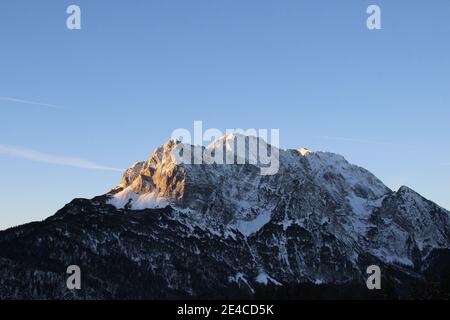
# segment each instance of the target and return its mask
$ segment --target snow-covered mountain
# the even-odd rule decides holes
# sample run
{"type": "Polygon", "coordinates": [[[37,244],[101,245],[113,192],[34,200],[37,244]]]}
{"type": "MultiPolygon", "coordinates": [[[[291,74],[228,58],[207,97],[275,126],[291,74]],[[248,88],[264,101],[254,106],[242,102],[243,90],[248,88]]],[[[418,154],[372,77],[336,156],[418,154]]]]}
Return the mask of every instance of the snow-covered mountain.
{"type": "MultiPolygon", "coordinates": [[[[162,207],[170,205],[183,213],[189,223],[205,227],[213,233],[223,229],[227,236],[233,236],[239,233],[247,237],[259,231],[269,222],[276,222],[285,229],[289,226],[296,225],[314,233],[329,232],[342,242],[358,248],[379,258],[386,263],[396,262],[413,266],[413,250],[417,248],[424,257],[434,248],[450,248],[449,230],[450,224],[449,213],[428,201],[407,187],[403,187],[395,193],[367,170],[349,163],[340,155],[324,152],[316,152],[297,150],[279,150],[280,168],[277,175],[261,176],[256,165],[193,165],[177,164],[173,153],[180,142],[171,140],[156,150],[149,160],[136,163],[126,171],[120,185],[114,189],[114,194],[108,202],[118,208],[141,209],[162,207]]],[[[227,135],[212,143],[213,148],[223,142],[228,150],[240,135],[227,135]]],[[[352,259],[358,258],[357,250],[351,250],[352,259]]]]}
{"type": "MultiPolygon", "coordinates": [[[[387,272],[399,295],[411,296],[411,284],[429,281],[430,276],[450,275],[450,270],[443,268],[450,258],[450,213],[407,187],[392,191],[367,170],[349,163],[340,155],[324,152],[313,152],[303,148],[298,150],[275,150],[279,158],[279,171],[272,175],[260,175],[261,166],[250,162],[251,154],[247,154],[242,164],[181,164],[176,155],[180,148],[200,148],[210,154],[218,146],[224,146],[224,150],[232,150],[239,135],[226,135],[207,147],[189,146],[173,139],[156,149],[149,159],[136,163],[126,170],[119,185],[105,195],[89,200],[77,199],[45,221],[0,232],[0,287],[8,289],[0,291],[0,297],[121,298],[216,297],[253,297],[261,286],[272,285],[279,288],[306,283],[345,286],[351,284],[365,286],[367,266],[375,263],[387,272]],[[75,293],[65,288],[65,266],[76,263],[84,269],[85,289],[75,293]]],[[[255,137],[244,137],[247,144],[255,137]]]]}

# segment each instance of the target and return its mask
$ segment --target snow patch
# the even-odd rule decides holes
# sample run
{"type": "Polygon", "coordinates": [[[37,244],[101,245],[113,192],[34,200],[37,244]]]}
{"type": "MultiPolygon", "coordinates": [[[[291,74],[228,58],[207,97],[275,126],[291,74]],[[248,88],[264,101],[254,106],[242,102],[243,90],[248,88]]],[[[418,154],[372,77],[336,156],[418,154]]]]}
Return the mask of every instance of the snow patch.
{"type": "Polygon", "coordinates": [[[282,286],[282,284],[265,273],[263,272],[257,276],[255,280],[259,283],[261,284],[268,285],[269,283],[270,282],[278,286],[282,286]]]}
{"type": "Polygon", "coordinates": [[[252,293],[255,293],[254,289],[251,287],[246,278],[246,274],[240,272],[235,275],[236,276],[230,276],[228,279],[230,284],[231,283],[235,283],[239,285],[242,283],[243,283],[250,289],[252,293]]]}
{"type": "Polygon", "coordinates": [[[127,188],[111,197],[107,202],[107,203],[112,205],[119,209],[123,209],[127,207],[130,209],[137,210],[163,208],[170,204],[165,198],[159,197],[156,193],[152,192],[140,195],[132,191],[130,187],[127,188]]]}
{"type": "Polygon", "coordinates": [[[263,211],[254,219],[250,221],[243,220],[239,220],[234,224],[235,228],[239,230],[244,236],[248,236],[260,230],[263,226],[269,222],[271,218],[272,212],[268,211],[263,211]]]}

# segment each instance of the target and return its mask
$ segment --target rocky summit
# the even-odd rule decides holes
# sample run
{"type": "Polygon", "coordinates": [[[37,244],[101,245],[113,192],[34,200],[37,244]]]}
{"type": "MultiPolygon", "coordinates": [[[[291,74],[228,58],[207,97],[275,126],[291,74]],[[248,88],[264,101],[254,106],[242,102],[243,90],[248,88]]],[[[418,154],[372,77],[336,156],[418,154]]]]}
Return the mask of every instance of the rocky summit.
{"type": "MultiPolygon", "coordinates": [[[[76,199],[44,221],[31,223],[0,232],[0,299],[138,299],[219,298],[415,298],[450,297],[450,213],[404,185],[397,191],[391,190],[369,171],[348,162],[341,155],[325,152],[315,152],[307,149],[287,150],[276,149],[280,167],[275,175],[261,175],[260,164],[245,160],[232,164],[180,163],[175,154],[179,147],[196,148],[172,139],[154,151],[148,160],[137,162],[124,172],[121,183],[104,195],[90,199],[76,199]],[[366,286],[367,268],[375,264],[381,268],[382,290],[369,291],[366,286]],[[71,290],[66,287],[67,269],[71,265],[78,265],[81,271],[81,290],[71,290]]],[[[222,145],[225,150],[232,150],[239,135],[226,135],[202,150],[222,145]]],[[[244,137],[247,143],[257,138],[244,137]]]]}

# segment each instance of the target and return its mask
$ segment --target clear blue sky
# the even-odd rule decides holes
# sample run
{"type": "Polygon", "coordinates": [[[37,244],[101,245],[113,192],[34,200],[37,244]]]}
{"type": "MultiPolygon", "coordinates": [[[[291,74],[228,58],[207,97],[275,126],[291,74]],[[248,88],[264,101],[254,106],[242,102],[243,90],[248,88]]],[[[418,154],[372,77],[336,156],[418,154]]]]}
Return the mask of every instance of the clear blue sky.
{"type": "Polygon", "coordinates": [[[342,154],[350,161],[369,169],[393,189],[407,185],[450,210],[450,4],[449,0],[343,1],[180,0],[46,1],[3,0],[0,5],[0,98],[0,167],[0,229],[47,217],[75,197],[91,197],[103,193],[120,181],[121,172],[81,168],[38,162],[5,152],[5,148],[28,149],[51,155],[84,159],[103,166],[125,168],[134,162],[148,157],[154,148],[166,141],[175,128],[192,128],[193,120],[203,120],[205,126],[219,128],[280,128],[281,147],[332,151],[342,154]],[[378,4],[382,10],[382,31],[369,31],[366,27],[366,9],[369,4],[378,4]],[[82,31],[66,30],[66,7],[76,3],[82,8],[82,31]],[[54,105],[59,108],[8,100],[8,98],[54,105]]]}

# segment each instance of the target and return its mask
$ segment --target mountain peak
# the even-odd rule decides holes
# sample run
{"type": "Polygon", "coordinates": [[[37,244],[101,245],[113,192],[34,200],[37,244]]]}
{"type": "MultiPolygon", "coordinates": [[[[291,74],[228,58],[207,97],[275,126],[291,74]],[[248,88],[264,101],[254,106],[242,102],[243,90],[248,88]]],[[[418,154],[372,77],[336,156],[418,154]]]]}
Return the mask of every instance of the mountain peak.
{"type": "MultiPolygon", "coordinates": [[[[130,282],[145,292],[144,297],[214,297],[245,288],[252,298],[257,287],[271,283],[281,287],[305,282],[329,284],[357,283],[367,277],[367,267],[374,264],[394,270],[395,287],[408,288],[407,279],[425,277],[430,263],[429,257],[439,257],[439,252],[450,251],[450,213],[403,186],[394,193],[366,169],[351,164],[341,155],[325,152],[311,152],[306,148],[298,150],[279,150],[279,171],[272,175],[261,175],[258,165],[248,163],[234,164],[183,163],[176,161],[175,153],[182,147],[204,151],[209,148],[184,144],[176,140],[170,140],[155,150],[149,159],[135,163],[125,171],[120,185],[104,196],[74,201],[62,208],[56,215],[41,223],[27,225],[0,235],[0,247],[7,251],[14,247],[10,243],[20,244],[16,252],[6,254],[3,267],[7,274],[25,274],[21,290],[16,290],[16,278],[13,284],[5,284],[0,277],[1,290],[0,296],[10,297],[20,291],[32,296],[37,290],[29,290],[29,284],[36,280],[34,264],[47,275],[52,288],[60,288],[54,274],[56,259],[64,266],[75,261],[83,265],[100,266],[87,274],[96,281],[86,281],[87,286],[94,282],[96,287],[79,291],[98,298],[98,279],[102,279],[102,288],[129,287],[130,282]],[[139,278],[133,283],[133,277],[111,277],[103,271],[126,266],[139,278]],[[149,280],[157,286],[139,286],[149,280]],[[64,256],[68,248],[75,248],[74,253],[64,256]]],[[[57,297],[64,297],[68,291],[55,291],[57,297]]],[[[103,291],[109,297],[116,297],[116,289],[111,292],[103,291]]],[[[131,297],[140,297],[133,286],[131,297]]],[[[234,135],[221,138],[230,143],[234,135]]]]}
{"type": "MultiPolygon", "coordinates": [[[[307,193],[298,197],[308,200],[311,190],[316,190],[317,196],[332,197],[338,202],[350,197],[349,207],[355,215],[367,215],[370,207],[356,205],[361,197],[371,201],[378,199],[390,191],[386,186],[368,171],[350,164],[340,155],[324,152],[312,152],[304,147],[296,152],[289,150],[278,150],[279,162],[279,171],[272,176],[260,176],[260,164],[252,164],[247,160],[258,155],[247,154],[244,162],[229,164],[209,164],[202,161],[189,164],[177,162],[173,153],[179,151],[178,147],[188,148],[193,153],[201,147],[183,144],[176,140],[170,140],[155,150],[149,160],[137,162],[125,172],[121,182],[122,191],[111,195],[110,203],[119,208],[139,209],[160,207],[169,204],[174,207],[196,211],[210,216],[209,222],[213,225],[222,225],[239,228],[243,234],[257,231],[269,220],[274,209],[286,200],[290,192],[299,193],[304,188],[308,189],[307,193]]],[[[260,142],[257,137],[238,134],[223,135],[206,148],[202,147],[200,151],[208,151],[223,147],[227,150],[233,150],[237,147],[234,138],[244,139],[246,148],[250,142],[260,142]]]]}
{"type": "Polygon", "coordinates": [[[307,148],[301,147],[303,148],[301,148],[298,150],[299,152],[302,156],[306,156],[312,153],[312,151],[307,148]]]}
{"type": "Polygon", "coordinates": [[[397,192],[400,193],[412,193],[417,194],[416,192],[407,186],[404,185],[400,187],[397,192]]]}

